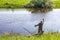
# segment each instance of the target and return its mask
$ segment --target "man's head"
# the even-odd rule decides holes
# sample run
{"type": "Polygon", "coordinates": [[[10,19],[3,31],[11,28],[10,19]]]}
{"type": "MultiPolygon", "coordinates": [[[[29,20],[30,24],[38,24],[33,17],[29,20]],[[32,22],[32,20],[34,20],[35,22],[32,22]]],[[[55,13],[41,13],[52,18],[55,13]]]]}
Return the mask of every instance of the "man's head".
{"type": "Polygon", "coordinates": [[[42,22],[43,21],[39,22],[42,23],[42,22]]]}

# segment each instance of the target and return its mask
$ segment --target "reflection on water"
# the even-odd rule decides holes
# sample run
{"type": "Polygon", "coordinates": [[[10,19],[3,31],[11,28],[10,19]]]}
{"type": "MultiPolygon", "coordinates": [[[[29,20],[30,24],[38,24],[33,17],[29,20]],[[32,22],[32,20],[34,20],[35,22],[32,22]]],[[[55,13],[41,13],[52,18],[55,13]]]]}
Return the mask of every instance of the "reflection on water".
{"type": "Polygon", "coordinates": [[[44,26],[43,24],[43,29],[45,32],[50,31],[60,31],[60,17],[59,19],[60,15],[60,9],[55,9],[47,13],[33,13],[33,14],[25,9],[16,9],[12,11],[11,9],[5,10],[7,9],[4,9],[0,10],[0,33],[3,32],[1,33],[6,32],[11,32],[11,31],[20,33],[21,34],[29,34],[30,31],[32,33],[32,34],[37,33],[38,29],[38,27],[33,26],[37,24],[44,18],[45,19],[44,26]],[[28,32],[25,30],[24,29],[25,27],[28,31],[29,29],[29,32],[28,32]],[[24,27],[24,28],[23,29],[23,27],[24,27]]]}

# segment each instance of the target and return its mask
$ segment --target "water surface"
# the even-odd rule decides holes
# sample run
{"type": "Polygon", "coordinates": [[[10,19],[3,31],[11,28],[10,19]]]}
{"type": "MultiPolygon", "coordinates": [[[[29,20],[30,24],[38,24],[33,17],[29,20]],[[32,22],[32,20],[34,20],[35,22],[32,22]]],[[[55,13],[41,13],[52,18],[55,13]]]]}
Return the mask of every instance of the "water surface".
{"type": "Polygon", "coordinates": [[[2,9],[2,10],[0,10],[0,33],[9,32],[13,31],[15,33],[16,32],[20,33],[20,34],[31,34],[29,32],[31,32],[32,34],[36,34],[38,30],[38,27],[35,27],[36,24],[38,24],[44,18],[45,21],[44,21],[43,29],[44,31],[47,32],[47,31],[52,31],[52,32],[55,31],[56,33],[57,31],[60,32],[60,9],[53,9],[52,11],[46,13],[31,13],[31,12],[25,9],[14,9],[14,10],[11,10],[11,9],[2,9]],[[27,31],[24,28],[26,28],[27,30],[29,30],[27,31]],[[28,32],[28,31],[30,31],[28,32]]]}

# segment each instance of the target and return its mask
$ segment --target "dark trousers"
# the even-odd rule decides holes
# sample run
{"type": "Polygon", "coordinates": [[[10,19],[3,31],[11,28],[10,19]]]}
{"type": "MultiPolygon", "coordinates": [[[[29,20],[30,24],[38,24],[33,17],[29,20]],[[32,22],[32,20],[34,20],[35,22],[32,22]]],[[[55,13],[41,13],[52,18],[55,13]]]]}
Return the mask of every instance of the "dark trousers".
{"type": "Polygon", "coordinates": [[[38,30],[38,34],[42,34],[43,30],[42,32],[42,27],[39,27],[38,30]]]}

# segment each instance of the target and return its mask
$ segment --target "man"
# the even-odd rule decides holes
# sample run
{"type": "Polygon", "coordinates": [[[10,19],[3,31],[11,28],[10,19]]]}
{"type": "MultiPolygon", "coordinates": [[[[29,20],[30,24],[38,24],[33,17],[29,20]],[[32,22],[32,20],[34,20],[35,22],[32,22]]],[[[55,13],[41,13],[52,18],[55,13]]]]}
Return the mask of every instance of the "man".
{"type": "Polygon", "coordinates": [[[40,26],[38,28],[38,34],[43,34],[43,30],[42,29],[44,20],[43,18],[43,21],[42,21],[36,25],[35,24],[35,28],[36,26],[40,26]]]}

